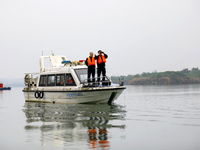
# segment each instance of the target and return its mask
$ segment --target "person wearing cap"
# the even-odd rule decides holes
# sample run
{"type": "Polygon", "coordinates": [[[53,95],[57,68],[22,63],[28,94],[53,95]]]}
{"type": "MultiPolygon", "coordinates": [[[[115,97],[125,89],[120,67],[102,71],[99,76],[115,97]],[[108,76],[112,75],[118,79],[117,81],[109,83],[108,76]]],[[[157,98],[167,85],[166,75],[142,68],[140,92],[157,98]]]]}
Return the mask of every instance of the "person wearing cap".
{"type": "Polygon", "coordinates": [[[90,52],[89,55],[89,57],[87,57],[85,63],[88,67],[88,82],[91,82],[90,77],[92,73],[92,81],[94,84],[95,80],[95,64],[96,66],[95,58],[93,56],[93,52],[90,52]]]}
{"type": "Polygon", "coordinates": [[[98,56],[95,55],[95,59],[97,60],[97,69],[98,83],[100,80],[100,76],[102,72],[103,79],[102,77],[102,81],[105,81],[106,71],[105,66],[106,60],[108,57],[109,56],[100,50],[98,52],[98,56]]]}

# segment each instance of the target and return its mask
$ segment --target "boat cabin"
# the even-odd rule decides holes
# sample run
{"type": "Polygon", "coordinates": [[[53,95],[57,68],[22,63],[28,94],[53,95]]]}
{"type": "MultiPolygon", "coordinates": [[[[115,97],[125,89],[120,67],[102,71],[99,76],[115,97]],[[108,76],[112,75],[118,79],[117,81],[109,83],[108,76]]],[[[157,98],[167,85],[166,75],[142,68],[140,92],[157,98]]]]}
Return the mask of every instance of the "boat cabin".
{"type": "MultiPolygon", "coordinates": [[[[40,72],[39,74],[27,73],[25,77],[25,85],[30,88],[42,88],[55,87],[53,88],[60,87],[69,87],[73,88],[82,87],[87,87],[93,85],[97,86],[97,82],[91,84],[91,83],[92,82],[88,83],[87,74],[87,66],[85,65],[83,60],[73,61],[67,60],[65,56],[41,56],[40,59],[40,72]],[[45,67],[44,60],[45,59],[49,59],[51,63],[51,67],[45,67]]],[[[106,85],[110,85],[111,83],[110,79],[107,77],[105,77],[105,81],[98,83],[98,86],[106,85]]],[[[97,81],[97,73],[95,76],[95,81],[97,81]]]]}

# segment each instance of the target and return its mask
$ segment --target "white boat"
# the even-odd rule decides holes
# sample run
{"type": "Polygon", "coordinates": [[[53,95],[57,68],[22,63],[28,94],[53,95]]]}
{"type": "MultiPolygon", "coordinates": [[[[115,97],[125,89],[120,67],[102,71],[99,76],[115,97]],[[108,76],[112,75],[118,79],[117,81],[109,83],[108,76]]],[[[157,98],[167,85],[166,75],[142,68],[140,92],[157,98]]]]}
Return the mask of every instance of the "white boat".
{"type": "Polygon", "coordinates": [[[84,61],[71,61],[67,60],[65,56],[57,56],[51,55],[53,56],[40,56],[40,73],[26,73],[24,80],[25,82],[25,86],[23,90],[25,99],[25,101],[30,102],[39,102],[62,103],[105,103],[112,104],[126,88],[123,83],[123,80],[118,80],[120,81],[119,85],[117,84],[113,84],[107,75],[105,81],[101,81],[97,83],[88,82],[87,75],[87,67],[84,63],[84,61]],[[52,67],[44,67],[44,63],[46,59],[50,59],[52,67]]]}

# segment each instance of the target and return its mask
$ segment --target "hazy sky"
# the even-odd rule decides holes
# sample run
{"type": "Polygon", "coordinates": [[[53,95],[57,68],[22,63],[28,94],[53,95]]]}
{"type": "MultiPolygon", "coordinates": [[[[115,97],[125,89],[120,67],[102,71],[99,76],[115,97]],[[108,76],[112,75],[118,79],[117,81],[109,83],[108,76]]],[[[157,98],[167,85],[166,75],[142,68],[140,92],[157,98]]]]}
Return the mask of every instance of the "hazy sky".
{"type": "Polygon", "coordinates": [[[25,72],[39,72],[39,58],[42,54],[47,55],[51,55],[51,49],[55,55],[64,55],[71,60],[85,59],[91,51],[97,54],[97,50],[101,49],[108,54],[107,65],[107,75],[122,75],[135,74],[145,72],[152,72],[156,70],[159,72],[171,70],[173,71],[180,70],[185,68],[200,67],[200,0],[16,0],[0,0],[0,78],[23,78],[25,72]]]}

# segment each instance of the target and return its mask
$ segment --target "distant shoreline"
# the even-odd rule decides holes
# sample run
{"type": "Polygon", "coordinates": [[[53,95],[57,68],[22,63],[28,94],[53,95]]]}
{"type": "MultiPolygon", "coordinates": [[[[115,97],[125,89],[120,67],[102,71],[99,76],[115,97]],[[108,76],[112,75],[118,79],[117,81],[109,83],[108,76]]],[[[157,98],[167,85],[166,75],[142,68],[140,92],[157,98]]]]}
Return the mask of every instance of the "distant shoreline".
{"type": "Polygon", "coordinates": [[[165,85],[184,84],[200,84],[200,70],[197,68],[192,68],[192,70],[184,69],[181,71],[175,71],[157,72],[147,73],[143,72],[142,74],[131,75],[125,76],[111,76],[111,81],[112,79],[113,83],[119,83],[119,77],[123,77],[124,79],[124,84],[129,85],[165,85]]]}
{"type": "Polygon", "coordinates": [[[196,78],[178,77],[175,79],[168,77],[154,78],[146,77],[143,77],[139,78],[135,78],[131,80],[128,84],[131,85],[167,85],[182,84],[199,84],[200,82],[200,78],[196,78]]]}

